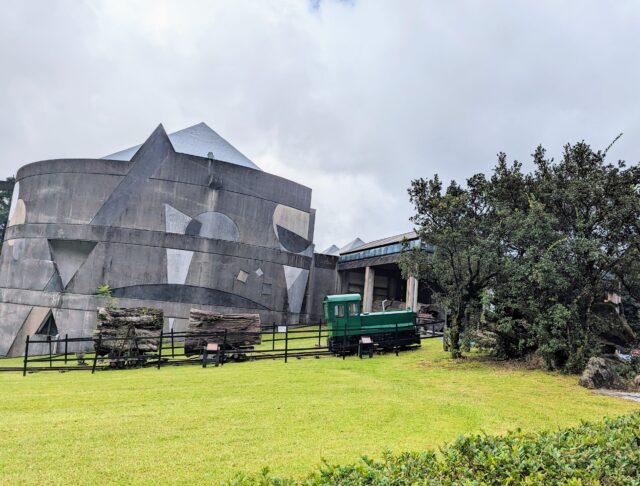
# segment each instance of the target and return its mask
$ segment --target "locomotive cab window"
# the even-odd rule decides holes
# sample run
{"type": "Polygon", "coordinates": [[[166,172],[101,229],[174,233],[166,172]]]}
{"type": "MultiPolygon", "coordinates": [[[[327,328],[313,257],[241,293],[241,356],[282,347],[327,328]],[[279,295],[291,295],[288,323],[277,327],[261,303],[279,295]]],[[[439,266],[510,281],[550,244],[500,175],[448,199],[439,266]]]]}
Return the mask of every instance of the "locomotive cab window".
{"type": "Polygon", "coordinates": [[[335,317],[344,317],[345,313],[344,305],[342,304],[337,304],[336,306],[335,304],[334,311],[335,317]]]}
{"type": "Polygon", "coordinates": [[[353,302],[349,304],[349,315],[352,316],[358,315],[359,311],[359,305],[357,302],[353,302]]]}

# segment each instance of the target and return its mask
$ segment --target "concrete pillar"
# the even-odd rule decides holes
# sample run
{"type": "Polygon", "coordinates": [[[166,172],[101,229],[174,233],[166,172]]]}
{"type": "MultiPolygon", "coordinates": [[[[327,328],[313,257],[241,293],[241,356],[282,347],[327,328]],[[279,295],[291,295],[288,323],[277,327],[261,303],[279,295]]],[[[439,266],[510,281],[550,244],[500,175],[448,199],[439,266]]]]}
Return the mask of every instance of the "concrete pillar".
{"type": "Polygon", "coordinates": [[[406,282],[407,283],[406,294],[406,303],[407,307],[410,307],[413,311],[417,311],[418,297],[418,279],[414,277],[409,277],[406,282]]]}
{"type": "Polygon", "coordinates": [[[346,271],[339,272],[338,291],[339,294],[344,294],[348,293],[349,272],[348,270],[346,271]]]}
{"type": "Polygon", "coordinates": [[[372,308],[374,291],[375,269],[373,267],[367,266],[365,270],[364,286],[363,305],[363,312],[371,312],[372,308]]]}

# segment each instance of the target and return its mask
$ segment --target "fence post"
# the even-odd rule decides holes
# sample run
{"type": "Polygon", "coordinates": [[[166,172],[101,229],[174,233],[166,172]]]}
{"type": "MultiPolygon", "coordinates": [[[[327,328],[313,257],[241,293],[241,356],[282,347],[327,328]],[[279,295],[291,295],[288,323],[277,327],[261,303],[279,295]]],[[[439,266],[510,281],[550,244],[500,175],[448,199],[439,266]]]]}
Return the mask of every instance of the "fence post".
{"type": "Polygon", "coordinates": [[[157,369],[159,370],[161,366],[162,353],[163,343],[163,329],[161,329],[159,340],[158,351],[158,358],[157,369]]]}
{"type": "Polygon", "coordinates": [[[397,357],[398,355],[398,323],[396,323],[395,326],[395,353],[397,357]]]}
{"type": "Polygon", "coordinates": [[[175,356],[174,341],[174,330],[172,326],[171,331],[171,342],[172,358],[176,357],[175,356]]]}
{"type": "Polygon", "coordinates": [[[321,346],[321,330],[322,320],[320,320],[318,326],[318,342],[317,347],[320,348],[321,346]]]}
{"type": "Polygon", "coordinates": [[[275,349],[275,342],[276,324],[274,320],[272,327],[272,351],[276,350],[275,349]]]}
{"type": "Polygon", "coordinates": [[[207,344],[205,343],[204,347],[203,345],[202,360],[202,368],[206,368],[207,364],[208,356],[207,344]]]}
{"type": "Polygon", "coordinates": [[[343,336],[343,346],[342,353],[343,361],[346,357],[347,345],[347,324],[345,321],[344,325],[343,336]]]}
{"type": "Polygon", "coordinates": [[[30,339],[29,335],[26,336],[25,347],[24,365],[23,370],[23,376],[26,376],[28,358],[29,344],[30,339]]]}
{"type": "Polygon", "coordinates": [[[64,357],[64,361],[65,365],[67,364],[68,354],[68,334],[65,334],[65,338],[64,357]]]}
{"type": "Polygon", "coordinates": [[[48,346],[49,350],[49,367],[52,368],[52,340],[50,335],[47,335],[48,346]]]}
{"type": "Polygon", "coordinates": [[[288,361],[288,332],[289,334],[288,327],[289,327],[288,324],[285,328],[285,363],[289,362],[288,361]]]}
{"type": "Polygon", "coordinates": [[[228,328],[227,330],[225,327],[224,333],[222,347],[219,354],[220,358],[219,360],[220,362],[221,367],[224,363],[224,355],[227,339],[228,328]]]}
{"type": "Polygon", "coordinates": [[[92,366],[92,375],[95,372],[97,363],[98,355],[98,350],[100,349],[102,338],[102,334],[100,333],[99,335],[98,342],[97,346],[95,346],[93,363],[92,366]]]}

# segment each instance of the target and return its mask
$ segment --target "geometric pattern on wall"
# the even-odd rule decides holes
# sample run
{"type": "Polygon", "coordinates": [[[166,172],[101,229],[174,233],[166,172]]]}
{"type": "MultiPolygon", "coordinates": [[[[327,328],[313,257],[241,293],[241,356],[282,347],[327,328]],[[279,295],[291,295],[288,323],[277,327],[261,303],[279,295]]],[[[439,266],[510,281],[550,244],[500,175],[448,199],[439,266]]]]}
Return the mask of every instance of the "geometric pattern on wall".
{"type": "Polygon", "coordinates": [[[21,182],[17,181],[14,186],[12,195],[12,199],[10,203],[9,213],[7,219],[7,227],[19,224],[24,224],[26,217],[26,208],[25,204],[23,200],[19,198],[20,192],[20,183],[21,182]]]}
{"type": "Polygon", "coordinates": [[[238,227],[230,217],[222,213],[214,211],[207,211],[200,214],[193,218],[165,203],[165,230],[169,233],[185,234],[190,236],[231,241],[240,241],[240,233],[238,227]]]}
{"type": "Polygon", "coordinates": [[[64,288],[59,272],[54,267],[54,271],[50,279],[43,290],[43,291],[48,292],[63,292],[64,288]]]}
{"type": "MultiPolygon", "coordinates": [[[[16,204],[19,198],[20,188],[20,183],[19,181],[15,183],[12,194],[12,198],[10,204],[8,218],[9,222],[13,216],[14,213],[16,208],[16,204]]],[[[9,226],[11,225],[10,223],[9,226]]]]}
{"type": "Polygon", "coordinates": [[[296,314],[301,312],[302,305],[304,298],[309,273],[309,271],[301,268],[286,266],[283,265],[286,284],[289,307],[289,312],[296,314]]]}
{"type": "MultiPolygon", "coordinates": [[[[29,313],[16,334],[15,338],[7,354],[10,356],[18,356],[24,354],[25,350],[25,340],[27,336],[33,336],[40,329],[42,325],[51,314],[51,308],[35,306],[30,309],[29,313]]],[[[37,354],[37,350],[33,349],[35,355],[37,354]]]]}
{"type": "Polygon", "coordinates": [[[283,249],[295,253],[301,253],[312,243],[308,240],[309,232],[309,213],[301,211],[278,203],[274,211],[273,218],[273,229],[283,249]]]}
{"type": "Polygon", "coordinates": [[[109,196],[91,221],[92,225],[112,226],[129,205],[131,198],[140,193],[142,187],[154,173],[174,151],[170,141],[163,127],[159,125],[131,159],[131,166],[127,174],[109,196]]]}
{"type": "Polygon", "coordinates": [[[143,285],[137,285],[112,289],[112,296],[119,298],[124,298],[170,302],[228,307],[269,310],[269,308],[252,300],[234,293],[215,289],[177,284],[147,284],[143,285]]]}
{"type": "Polygon", "coordinates": [[[167,272],[167,283],[184,285],[187,279],[189,270],[194,252],[185,250],[166,248],[167,272]]]}
{"type": "Polygon", "coordinates": [[[35,332],[35,334],[43,335],[48,336],[55,336],[59,334],[58,328],[51,310],[50,309],[45,318],[38,328],[35,332]]]}
{"type": "Polygon", "coordinates": [[[287,250],[294,253],[301,253],[308,247],[310,243],[307,239],[302,237],[291,231],[279,225],[276,225],[276,230],[278,238],[283,247],[287,250]]]}
{"type": "Polygon", "coordinates": [[[165,232],[170,233],[185,234],[187,227],[192,220],[192,218],[178,210],[167,204],[165,204],[165,232]]]}
{"type": "Polygon", "coordinates": [[[9,352],[13,349],[20,349],[24,352],[24,346],[25,336],[21,334],[21,330],[32,309],[30,306],[23,305],[3,304],[0,304],[1,309],[3,318],[0,322],[0,356],[10,355],[9,352]]]}
{"type": "Polygon", "coordinates": [[[240,233],[237,225],[230,217],[222,213],[214,211],[207,211],[196,216],[189,224],[186,229],[186,234],[192,236],[198,236],[204,238],[216,239],[236,242],[240,241],[240,233]]]}
{"type": "MultiPolygon", "coordinates": [[[[76,274],[98,243],[91,241],[69,240],[49,240],[49,244],[53,260],[57,269],[63,289],[66,288],[69,283],[76,274]]],[[[57,279],[52,278],[47,286],[54,283],[57,279]]]]}
{"type": "Polygon", "coordinates": [[[12,209],[14,209],[13,213],[6,226],[12,226],[17,225],[24,224],[26,220],[26,207],[24,202],[22,199],[18,199],[12,209]]]}

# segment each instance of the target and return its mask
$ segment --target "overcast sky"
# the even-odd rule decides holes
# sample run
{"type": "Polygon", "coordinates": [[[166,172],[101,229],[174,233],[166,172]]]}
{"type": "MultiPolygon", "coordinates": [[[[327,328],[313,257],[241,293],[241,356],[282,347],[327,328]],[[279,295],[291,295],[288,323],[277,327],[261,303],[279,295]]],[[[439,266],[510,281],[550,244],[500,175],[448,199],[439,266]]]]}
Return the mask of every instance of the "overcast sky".
{"type": "Polygon", "coordinates": [[[605,148],[620,131],[625,133],[609,154],[635,164],[640,158],[640,1],[488,1],[363,0],[346,2],[289,0],[121,1],[0,0],[0,178],[12,175],[27,162],[60,157],[99,157],[142,142],[160,122],[170,132],[204,121],[263,169],[311,187],[317,215],[315,240],[319,250],[333,243],[342,245],[357,236],[367,241],[410,230],[412,209],[405,192],[413,178],[438,174],[445,179],[465,179],[473,173],[492,169],[499,151],[524,162],[539,143],[558,156],[564,143],[583,139],[598,148],[605,148]]]}

